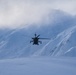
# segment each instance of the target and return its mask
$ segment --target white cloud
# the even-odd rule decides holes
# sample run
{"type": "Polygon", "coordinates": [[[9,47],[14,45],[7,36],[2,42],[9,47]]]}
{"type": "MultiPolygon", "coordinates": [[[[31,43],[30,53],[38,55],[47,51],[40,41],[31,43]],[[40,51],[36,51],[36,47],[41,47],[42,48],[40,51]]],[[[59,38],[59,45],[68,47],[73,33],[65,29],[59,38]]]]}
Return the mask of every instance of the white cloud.
{"type": "Polygon", "coordinates": [[[71,14],[75,14],[76,12],[76,4],[75,6],[76,2],[75,0],[70,1],[72,0],[0,0],[0,27],[16,27],[20,25],[28,24],[35,23],[39,22],[46,13],[47,15],[48,10],[53,9],[58,9],[62,10],[71,14]]]}

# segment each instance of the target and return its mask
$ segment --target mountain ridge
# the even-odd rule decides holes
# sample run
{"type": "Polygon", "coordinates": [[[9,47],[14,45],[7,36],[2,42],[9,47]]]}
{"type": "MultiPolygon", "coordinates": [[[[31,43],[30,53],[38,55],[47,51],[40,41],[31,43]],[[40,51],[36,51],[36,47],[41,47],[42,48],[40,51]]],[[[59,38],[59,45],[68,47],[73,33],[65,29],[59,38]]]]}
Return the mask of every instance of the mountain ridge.
{"type": "MultiPolygon", "coordinates": [[[[75,19],[72,17],[69,18],[66,13],[59,11],[58,10],[56,14],[56,10],[54,14],[52,15],[56,17],[52,17],[56,20],[51,21],[53,22],[51,24],[50,20],[51,20],[49,15],[49,21],[48,26],[47,23],[45,23],[45,21],[44,19],[44,23],[41,23],[40,26],[32,25],[31,25],[27,27],[26,26],[20,27],[16,29],[6,29],[0,30],[1,35],[0,36],[0,59],[7,58],[25,57],[30,56],[63,56],[65,55],[66,57],[66,54],[69,49],[75,46],[76,30],[76,19],[75,19]],[[49,40],[41,40],[42,42],[43,43],[37,46],[30,44],[30,41],[32,37],[33,37],[35,33],[40,34],[41,39],[43,37],[47,38],[45,37],[52,38],[49,40]],[[62,15],[62,17],[61,17],[57,17],[59,16],[60,13],[60,16],[62,15]],[[46,24],[47,25],[44,25],[42,24],[46,24]]],[[[67,56],[70,56],[69,53],[67,56]]]]}

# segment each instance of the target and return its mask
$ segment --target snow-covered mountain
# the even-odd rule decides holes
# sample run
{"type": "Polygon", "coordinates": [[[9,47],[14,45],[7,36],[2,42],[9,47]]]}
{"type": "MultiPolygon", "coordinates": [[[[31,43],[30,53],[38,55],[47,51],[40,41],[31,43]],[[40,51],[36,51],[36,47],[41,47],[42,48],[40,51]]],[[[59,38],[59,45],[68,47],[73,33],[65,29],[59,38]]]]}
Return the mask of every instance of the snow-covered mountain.
{"type": "Polygon", "coordinates": [[[16,29],[7,29],[9,28],[4,29],[0,29],[0,59],[5,58],[13,58],[18,57],[33,56],[76,56],[76,50],[75,52],[76,46],[76,41],[75,43],[76,33],[76,17],[68,14],[64,12],[57,10],[55,12],[54,10],[51,14],[45,15],[42,21],[41,23],[40,21],[39,25],[37,24],[33,24],[27,27],[26,26],[20,27],[16,29]],[[32,43],[30,43],[31,38],[33,37],[35,33],[40,34],[40,37],[50,38],[50,40],[42,40],[42,44],[38,45],[39,46],[35,45],[32,45],[32,43]]]}
{"type": "Polygon", "coordinates": [[[45,55],[58,56],[66,55],[69,56],[67,55],[72,56],[76,56],[76,50],[75,52],[76,44],[75,40],[76,36],[76,26],[72,26],[74,27],[71,27],[65,30],[56,36],[56,38],[55,38],[50,41],[49,40],[49,44],[48,42],[41,50],[43,51],[39,53],[42,55],[45,55]]]}

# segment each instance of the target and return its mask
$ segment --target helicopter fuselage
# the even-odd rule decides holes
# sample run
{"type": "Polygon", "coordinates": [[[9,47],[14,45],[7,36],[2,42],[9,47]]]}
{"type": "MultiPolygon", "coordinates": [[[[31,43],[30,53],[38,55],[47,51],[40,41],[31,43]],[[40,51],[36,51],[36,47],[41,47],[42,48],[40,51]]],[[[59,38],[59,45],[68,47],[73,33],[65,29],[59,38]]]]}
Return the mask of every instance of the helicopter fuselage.
{"type": "Polygon", "coordinates": [[[38,45],[39,40],[36,36],[33,40],[33,44],[37,44],[38,45]]]}
{"type": "Polygon", "coordinates": [[[33,41],[30,41],[30,43],[33,42],[33,45],[39,45],[39,42],[41,45],[42,42],[38,40],[40,39],[36,37],[31,39],[33,39],[33,41]]]}
{"type": "Polygon", "coordinates": [[[30,43],[33,42],[33,45],[39,45],[39,43],[42,44],[42,41],[39,41],[39,39],[49,39],[47,38],[39,38],[40,35],[35,34],[35,37],[32,38],[32,42],[31,40],[30,43]]]}

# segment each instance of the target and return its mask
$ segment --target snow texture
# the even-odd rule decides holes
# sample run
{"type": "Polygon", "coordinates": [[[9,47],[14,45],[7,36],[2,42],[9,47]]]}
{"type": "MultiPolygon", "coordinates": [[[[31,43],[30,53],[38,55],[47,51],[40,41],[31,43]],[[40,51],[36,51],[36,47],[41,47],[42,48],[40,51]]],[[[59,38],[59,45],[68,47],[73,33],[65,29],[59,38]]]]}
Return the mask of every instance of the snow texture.
{"type": "Polygon", "coordinates": [[[67,57],[67,58],[60,57],[62,58],[58,58],[44,57],[30,57],[28,58],[24,58],[16,59],[18,58],[14,59],[2,60],[0,60],[0,75],[76,75],[76,57],[74,58],[69,57],[71,58],[67,57]]]}

